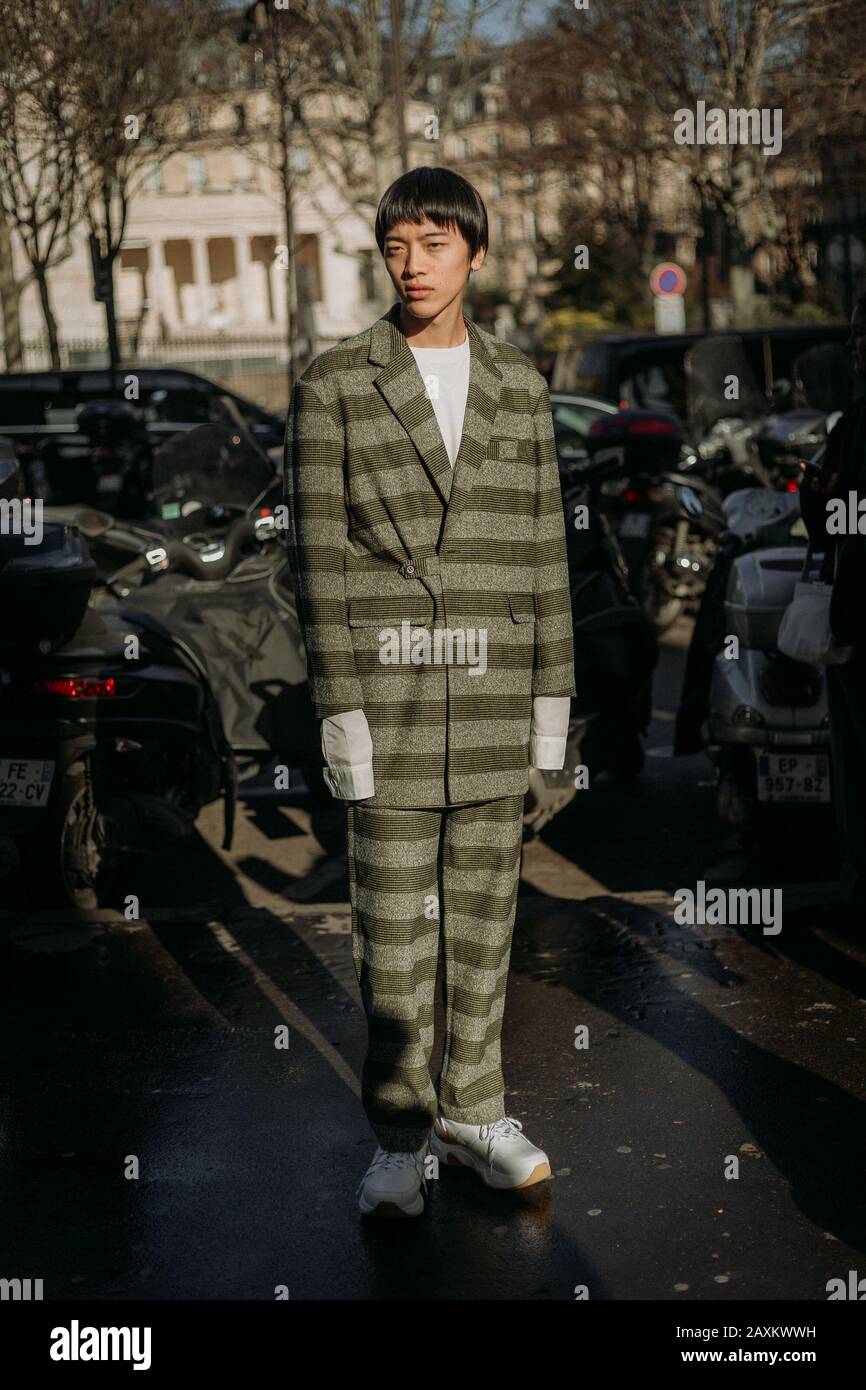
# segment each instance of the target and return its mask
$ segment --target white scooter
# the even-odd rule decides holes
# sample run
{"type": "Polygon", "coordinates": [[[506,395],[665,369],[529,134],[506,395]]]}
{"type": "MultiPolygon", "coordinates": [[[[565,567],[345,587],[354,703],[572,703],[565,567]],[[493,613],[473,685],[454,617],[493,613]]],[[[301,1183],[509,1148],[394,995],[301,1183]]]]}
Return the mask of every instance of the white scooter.
{"type": "MultiPolygon", "coordinates": [[[[803,569],[808,540],[796,495],[749,487],[730,494],[724,503],[728,527],[728,574],[723,607],[724,644],[714,661],[709,698],[707,751],[718,771],[718,812],[723,822],[742,831],[752,829],[784,810],[830,808],[831,793],[829,714],[823,670],[790,660],[776,648],[779,624],[803,569]]],[[[816,576],[822,558],[816,555],[811,562],[816,576]]]]}

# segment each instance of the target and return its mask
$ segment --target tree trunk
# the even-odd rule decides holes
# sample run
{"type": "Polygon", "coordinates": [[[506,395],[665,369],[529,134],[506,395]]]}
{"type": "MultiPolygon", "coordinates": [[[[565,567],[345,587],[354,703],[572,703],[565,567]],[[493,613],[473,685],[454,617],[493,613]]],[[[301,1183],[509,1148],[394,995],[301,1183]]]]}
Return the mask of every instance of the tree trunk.
{"type": "Polygon", "coordinates": [[[2,318],[4,339],[5,367],[6,371],[17,371],[23,369],[23,348],[21,336],[20,313],[21,286],[15,276],[12,243],[8,225],[4,217],[0,216],[0,311],[2,318]]]}
{"type": "Polygon", "coordinates": [[[61,366],[61,361],[56,321],[52,307],[47,279],[47,273],[46,266],[40,262],[34,264],[33,271],[38,290],[39,298],[48,341],[51,365],[52,369],[59,370],[61,366]]]}
{"type": "Polygon", "coordinates": [[[280,174],[283,205],[287,260],[285,279],[285,304],[288,353],[288,387],[290,400],[298,373],[295,354],[296,284],[294,220],[292,174],[290,163],[290,131],[287,113],[287,94],[283,93],[280,100],[278,95],[280,152],[280,174]]]}

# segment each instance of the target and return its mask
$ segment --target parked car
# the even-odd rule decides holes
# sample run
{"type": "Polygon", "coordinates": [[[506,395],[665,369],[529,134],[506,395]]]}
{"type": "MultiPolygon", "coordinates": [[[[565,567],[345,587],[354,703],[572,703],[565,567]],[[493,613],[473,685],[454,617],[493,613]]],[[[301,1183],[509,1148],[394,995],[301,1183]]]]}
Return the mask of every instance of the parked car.
{"type": "MultiPolygon", "coordinates": [[[[558,351],[551,378],[551,391],[583,394],[626,408],[661,410],[675,414],[686,422],[688,407],[684,360],[687,350],[701,340],[718,335],[694,332],[673,335],[607,334],[581,345],[558,351]]],[[[847,324],[731,330],[741,340],[756,380],[771,402],[775,381],[793,381],[795,359],[809,348],[827,343],[845,344],[850,329],[847,324]]]]}
{"type": "Polygon", "coordinates": [[[617,407],[607,402],[591,397],[555,391],[550,397],[556,449],[560,466],[560,471],[566,482],[573,466],[581,467],[587,460],[586,438],[593,423],[601,417],[617,414],[617,407]]]}
{"type": "Polygon", "coordinates": [[[257,440],[265,449],[282,445],[285,420],[279,413],[268,411],[206,378],[182,369],[129,365],[118,367],[113,384],[108,368],[85,368],[0,374],[0,431],[14,440],[33,444],[48,437],[74,445],[77,439],[76,410],[88,401],[118,399],[127,402],[126,379],[135,376],[138,394],[132,402],[141,410],[154,448],[174,433],[224,418],[218,404],[220,396],[232,399],[257,440]]]}

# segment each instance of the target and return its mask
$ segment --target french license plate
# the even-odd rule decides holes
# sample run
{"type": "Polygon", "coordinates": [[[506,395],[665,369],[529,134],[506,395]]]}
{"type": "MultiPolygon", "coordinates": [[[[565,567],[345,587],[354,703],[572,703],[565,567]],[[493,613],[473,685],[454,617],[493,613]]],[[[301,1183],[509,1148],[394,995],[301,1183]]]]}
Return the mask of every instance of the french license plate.
{"type": "Polygon", "coordinates": [[[47,805],[55,766],[53,761],[0,759],[0,807],[41,807],[47,805]]]}
{"type": "Polygon", "coordinates": [[[626,512],[621,519],[618,533],[620,537],[629,538],[645,538],[649,533],[651,522],[651,512],[626,512]]]}
{"type": "Polygon", "coordinates": [[[827,754],[782,754],[759,752],[758,757],[758,800],[764,802],[830,802],[830,781],[829,758],[827,754]]]}

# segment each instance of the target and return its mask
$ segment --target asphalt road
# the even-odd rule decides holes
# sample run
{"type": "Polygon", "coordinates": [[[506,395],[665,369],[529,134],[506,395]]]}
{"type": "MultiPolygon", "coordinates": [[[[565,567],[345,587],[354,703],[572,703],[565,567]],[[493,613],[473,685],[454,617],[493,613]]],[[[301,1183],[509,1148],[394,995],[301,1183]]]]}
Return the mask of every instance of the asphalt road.
{"type": "Polygon", "coordinates": [[[43,1278],[45,1299],[273,1299],[279,1285],[294,1299],[573,1299],[578,1285],[596,1300],[825,1300],[827,1281],[862,1266],[866,1229],[864,1098],[866,931],[836,923],[814,883],[833,868],[819,836],[783,839],[776,852],[745,853],[718,829],[708,762],[671,758],[672,720],[683,662],[684,627],[663,647],[646,773],[628,791],[600,782],[524,851],[503,1041],[508,1110],[550,1157],[554,1179],[522,1194],[492,1193],[470,1172],[443,1168],[421,1219],[403,1222],[361,1221],[354,1194],[375,1146],[358,1099],[365,1024],[352,965],[342,806],[315,813],[262,797],[241,808],[233,850],[221,850],[221,809],[203,813],[195,842],[170,870],[131,886],[142,897],[140,922],[105,912],[85,921],[5,906],[0,936],[3,1045],[0,1276],[43,1278]],[[674,923],[672,893],[703,878],[718,885],[783,887],[784,929],[775,937],[748,927],[687,927],[674,923]],[[589,1028],[589,1048],[573,1046],[580,1025],[589,1028]],[[288,1025],[288,1049],[274,1047],[279,1026],[288,1025]]]}

